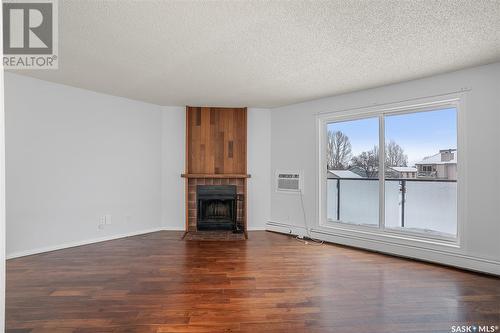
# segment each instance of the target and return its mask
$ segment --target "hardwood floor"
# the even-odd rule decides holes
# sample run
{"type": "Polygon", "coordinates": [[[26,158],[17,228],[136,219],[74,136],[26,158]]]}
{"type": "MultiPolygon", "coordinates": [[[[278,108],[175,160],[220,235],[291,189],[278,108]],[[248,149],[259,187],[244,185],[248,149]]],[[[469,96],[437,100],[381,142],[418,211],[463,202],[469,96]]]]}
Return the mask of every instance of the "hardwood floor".
{"type": "Polygon", "coordinates": [[[288,236],[266,232],[251,232],[249,241],[227,242],[180,241],[182,233],[165,231],[73,248],[7,261],[6,332],[253,332],[451,332],[451,325],[472,324],[500,325],[500,279],[439,266],[334,245],[312,246],[303,244],[288,236]]]}

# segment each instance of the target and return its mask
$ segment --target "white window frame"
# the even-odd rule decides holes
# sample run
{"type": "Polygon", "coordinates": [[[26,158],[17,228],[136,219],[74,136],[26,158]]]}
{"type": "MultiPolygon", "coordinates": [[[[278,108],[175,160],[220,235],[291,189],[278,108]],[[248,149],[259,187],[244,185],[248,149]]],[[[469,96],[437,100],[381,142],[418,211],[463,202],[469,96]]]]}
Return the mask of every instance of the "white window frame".
{"type": "Polygon", "coordinates": [[[318,218],[316,227],[319,232],[330,233],[339,236],[343,236],[384,241],[388,240],[407,245],[414,245],[439,248],[443,246],[446,247],[461,248],[463,231],[465,227],[466,207],[466,153],[465,106],[465,92],[442,95],[437,97],[414,99],[409,101],[330,112],[318,113],[317,118],[317,135],[318,143],[317,160],[318,218]],[[385,151],[385,116],[438,110],[446,108],[455,108],[457,113],[457,151],[460,157],[457,163],[457,171],[459,175],[457,182],[457,228],[456,237],[449,237],[408,230],[392,229],[385,229],[385,167],[384,163],[385,151]],[[327,127],[329,123],[364,119],[375,117],[379,118],[379,222],[378,226],[347,223],[339,221],[332,223],[327,220],[327,188],[326,162],[326,139],[327,127]]]}

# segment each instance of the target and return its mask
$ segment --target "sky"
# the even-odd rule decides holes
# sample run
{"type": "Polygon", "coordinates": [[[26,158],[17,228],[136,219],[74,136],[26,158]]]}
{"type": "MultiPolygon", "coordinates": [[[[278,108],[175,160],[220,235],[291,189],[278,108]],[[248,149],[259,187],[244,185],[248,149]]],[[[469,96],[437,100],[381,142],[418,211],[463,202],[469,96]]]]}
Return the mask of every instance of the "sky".
{"type": "MultiPolygon", "coordinates": [[[[401,146],[408,157],[408,165],[413,166],[415,162],[421,161],[424,157],[436,154],[441,149],[457,148],[457,114],[455,108],[448,108],[433,111],[413,113],[398,115],[386,116],[385,121],[385,139],[387,144],[392,139],[401,146]]],[[[352,147],[352,154],[357,155],[360,153],[372,149],[376,144],[378,147],[378,117],[334,123],[328,124],[328,130],[340,130],[349,137],[352,147]]]]}

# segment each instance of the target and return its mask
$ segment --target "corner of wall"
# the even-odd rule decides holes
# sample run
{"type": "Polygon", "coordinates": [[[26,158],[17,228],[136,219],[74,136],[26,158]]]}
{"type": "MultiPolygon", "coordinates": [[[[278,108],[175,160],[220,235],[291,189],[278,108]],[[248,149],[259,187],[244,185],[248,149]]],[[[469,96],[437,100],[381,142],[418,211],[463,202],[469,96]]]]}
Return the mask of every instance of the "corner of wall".
{"type": "Polygon", "coordinates": [[[163,106],[161,120],[161,181],[162,195],[161,208],[162,206],[161,226],[166,230],[185,230],[185,218],[184,181],[180,174],[184,172],[185,156],[185,108],[174,106],[163,106]]]}
{"type": "Polygon", "coordinates": [[[271,109],[257,108],[248,108],[248,153],[247,157],[248,161],[248,172],[252,175],[248,182],[248,230],[265,230],[267,221],[270,217],[271,207],[271,201],[269,187],[271,180],[271,109]]]}

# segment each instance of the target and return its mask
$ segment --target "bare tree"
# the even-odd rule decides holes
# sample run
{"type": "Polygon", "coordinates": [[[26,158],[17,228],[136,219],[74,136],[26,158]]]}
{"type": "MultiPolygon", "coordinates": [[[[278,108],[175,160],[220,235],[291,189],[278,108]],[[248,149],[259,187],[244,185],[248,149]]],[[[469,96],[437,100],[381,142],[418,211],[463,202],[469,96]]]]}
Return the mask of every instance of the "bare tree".
{"type": "Polygon", "coordinates": [[[408,157],[407,156],[404,152],[403,148],[394,141],[390,139],[390,141],[386,146],[385,152],[386,156],[385,161],[386,166],[407,166],[408,161],[408,157]]]}
{"type": "Polygon", "coordinates": [[[340,131],[332,131],[328,130],[327,135],[327,147],[328,151],[327,158],[327,165],[328,169],[346,169],[348,165],[351,158],[351,144],[348,136],[340,131]]]}
{"type": "Polygon", "coordinates": [[[377,176],[379,163],[378,146],[374,146],[373,150],[363,152],[358,155],[353,157],[351,161],[351,165],[359,168],[363,170],[367,178],[373,178],[377,176]]]}

